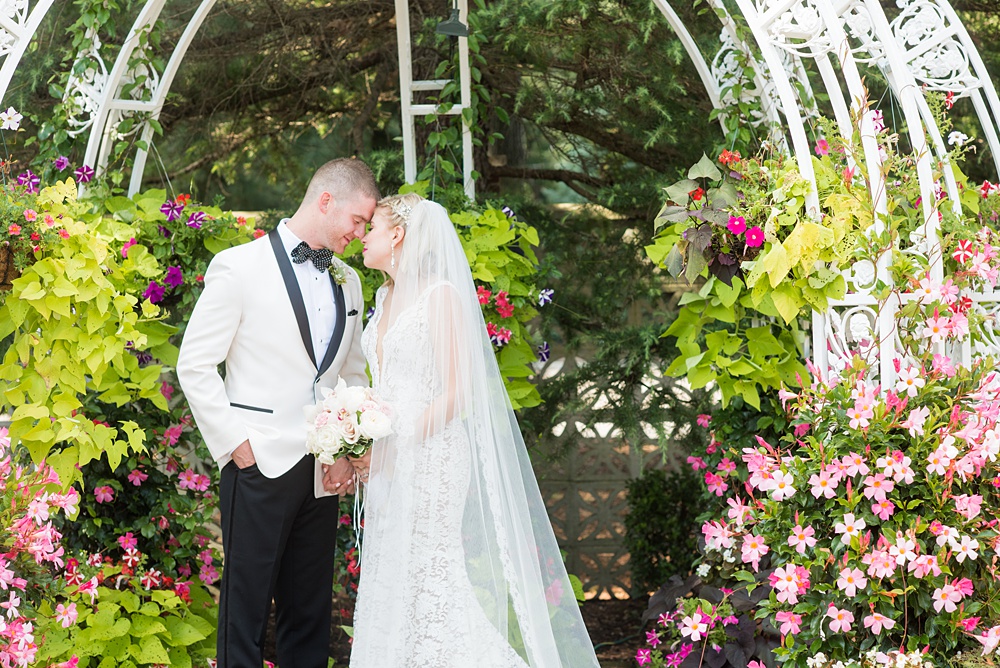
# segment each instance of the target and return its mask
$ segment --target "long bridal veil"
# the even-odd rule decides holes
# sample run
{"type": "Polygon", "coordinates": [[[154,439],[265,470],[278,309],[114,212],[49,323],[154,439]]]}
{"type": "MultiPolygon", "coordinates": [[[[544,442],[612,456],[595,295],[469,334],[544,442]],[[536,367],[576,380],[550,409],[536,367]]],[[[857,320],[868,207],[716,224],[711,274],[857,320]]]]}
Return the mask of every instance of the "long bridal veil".
{"type": "MultiPolygon", "coordinates": [[[[394,435],[373,452],[367,514],[370,510],[385,520],[382,528],[395,526],[380,548],[390,551],[396,578],[421,578],[429,575],[409,562],[426,557],[440,569],[459,570],[439,580],[454,591],[444,592],[445,599],[459,597],[462,585],[475,596],[474,616],[484,615],[497,633],[530,668],[598,668],[598,663],[567,574],[489,338],[466,254],[446,210],[434,202],[421,200],[394,208],[398,218],[405,222],[406,234],[396,259],[399,269],[389,303],[381,305],[376,316],[385,332],[372,369],[376,386],[394,408],[394,435]],[[420,526],[429,516],[443,526],[420,526]],[[419,512],[421,506],[436,509],[429,515],[419,512]],[[431,546],[438,554],[416,552],[431,546]],[[412,530],[402,527],[407,521],[417,524],[412,530]]],[[[394,612],[379,611],[381,632],[387,634],[411,621],[402,618],[414,612],[397,607],[394,612]]],[[[427,616],[437,609],[428,603],[427,616]]],[[[484,637],[472,641],[488,645],[484,637]]]]}

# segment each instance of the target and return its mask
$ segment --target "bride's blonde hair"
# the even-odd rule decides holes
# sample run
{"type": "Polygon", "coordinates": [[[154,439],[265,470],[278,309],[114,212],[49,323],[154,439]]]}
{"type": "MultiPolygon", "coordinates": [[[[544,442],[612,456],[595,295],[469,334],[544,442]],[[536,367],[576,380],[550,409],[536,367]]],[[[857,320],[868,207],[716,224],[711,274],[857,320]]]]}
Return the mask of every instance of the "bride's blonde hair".
{"type": "Polygon", "coordinates": [[[415,193],[406,193],[387,196],[378,201],[377,208],[382,209],[388,209],[389,220],[393,226],[399,226],[406,229],[409,223],[412,210],[416,205],[426,199],[415,193]]]}

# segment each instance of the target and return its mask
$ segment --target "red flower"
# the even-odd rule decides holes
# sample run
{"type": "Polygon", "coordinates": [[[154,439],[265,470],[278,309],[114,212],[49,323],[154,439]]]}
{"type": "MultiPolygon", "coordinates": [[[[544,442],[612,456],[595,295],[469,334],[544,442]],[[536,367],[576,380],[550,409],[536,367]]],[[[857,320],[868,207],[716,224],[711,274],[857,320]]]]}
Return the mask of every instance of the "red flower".
{"type": "Polygon", "coordinates": [[[693,190],[688,193],[692,200],[698,201],[701,200],[704,195],[704,190],[700,187],[693,190]]]}
{"type": "Polygon", "coordinates": [[[724,149],[718,159],[720,163],[727,166],[738,163],[741,159],[741,155],[738,151],[732,152],[724,149]]]}
{"type": "Polygon", "coordinates": [[[20,235],[22,227],[15,223],[11,223],[8,227],[8,234],[12,236],[16,236],[20,235]]]}
{"type": "Polygon", "coordinates": [[[489,305],[492,293],[483,286],[479,286],[477,289],[477,294],[479,303],[484,306],[489,305]]]}
{"type": "Polygon", "coordinates": [[[498,313],[504,318],[508,318],[513,315],[514,307],[508,302],[508,294],[506,291],[502,291],[497,294],[496,300],[498,313]]]}
{"type": "Polygon", "coordinates": [[[973,257],[973,245],[971,240],[960,240],[957,244],[956,250],[953,253],[953,258],[958,262],[962,264],[967,262],[973,257]]]}
{"type": "Polygon", "coordinates": [[[258,239],[262,237],[266,234],[263,230],[259,229],[255,229],[253,233],[253,235],[254,239],[258,239]]]}
{"type": "Polygon", "coordinates": [[[247,220],[246,217],[242,216],[237,216],[236,220],[237,224],[237,225],[242,226],[247,224],[247,220]]]}
{"type": "Polygon", "coordinates": [[[69,232],[64,228],[61,228],[58,233],[61,238],[66,239],[71,236],[69,232]]]}
{"type": "Polygon", "coordinates": [[[945,102],[945,106],[948,111],[953,107],[954,103],[954,93],[950,91],[946,94],[945,102]]]}
{"type": "Polygon", "coordinates": [[[186,206],[186,205],[190,203],[191,199],[191,194],[181,194],[177,196],[176,201],[186,206]]]}
{"type": "Polygon", "coordinates": [[[33,241],[40,241],[41,239],[41,235],[37,232],[32,232],[29,238],[33,241]]]}

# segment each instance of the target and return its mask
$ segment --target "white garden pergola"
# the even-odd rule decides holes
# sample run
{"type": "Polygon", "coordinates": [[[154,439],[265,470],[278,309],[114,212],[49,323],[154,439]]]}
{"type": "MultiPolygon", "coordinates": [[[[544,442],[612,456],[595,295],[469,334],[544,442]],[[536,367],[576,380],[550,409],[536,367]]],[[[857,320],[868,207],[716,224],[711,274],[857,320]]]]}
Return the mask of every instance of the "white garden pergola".
{"type": "MultiPolygon", "coordinates": [[[[943,275],[933,194],[938,187],[932,169],[935,160],[947,164],[947,148],[924,95],[928,92],[951,92],[957,98],[970,97],[995,164],[1000,174],[1000,100],[980,56],[948,0],[896,0],[901,12],[890,22],[879,0],[732,0],[753,38],[744,41],[723,0],[708,0],[721,21],[720,46],[709,62],[668,0],[654,0],[688,52],[715,107],[725,113],[735,100],[725,92],[741,74],[745,58],[753,68],[753,86],[745,85],[743,96],[760,100],[761,113],[751,121],[769,136],[771,142],[795,158],[802,176],[813,186],[806,208],[818,218],[819,210],[807,125],[817,114],[813,89],[820,86],[829,98],[838,127],[847,137],[852,135],[851,113],[861,114],[866,164],[857,166],[867,174],[875,211],[885,213],[885,192],[872,116],[875,110],[867,106],[860,68],[875,67],[883,74],[902,112],[909,141],[917,152],[925,231],[908,249],[929,258],[934,279],[943,275]]],[[[135,57],[146,34],[158,20],[168,0],[146,0],[110,70],[105,66],[96,32],[78,58],[85,66],[67,82],[66,99],[75,110],[70,122],[73,135],[87,135],[85,162],[100,171],[106,166],[123,119],[140,114],[142,121],[129,130],[150,143],[154,133],[148,119],[158,119],[171,84],[193,38],[216,2],[203,0],[191,15],[162,72],[153,71],[135,57]]],[[[824,314],[814,313],[811,341],[813,361],[819,369],[837,371],[850,356],[849,351],[864,339],[877,341],[883,385],[894,379],[892,363],[897,344],[893,330],[893,305],[877,310],[871,292],[877,280],[889,282],[887,259],[879,266],[860,261],[844,273],[849,285],[848,295],[824,314]]],[[[396,0],[405,175],[408,182],[416,179],[415,119],[432,113],[460,114],[471,102],[467,39],[459,37],[459,104],[447,110],[414,101],[417,93],[440,90],[449,82],[413,80],[409,0],[396,0]]],[[[0,0],[0,99],[5,94],[22,55],[53,0],[0,0]]],[[[463,175],[467,194],[474,195],[472,133],[466,123],[463,132],[463,175]]],[[[128,191],[133,194],[139,189],[148,151],[137,150],[128,191]]],[[[945,190],[953,207],[961,209],[958,187],[950,170],[943,169],[945,190]]],[[[999,299],[985,294],[978,300],[991,310],[999,299]]],[[[460,18],[467,22],[467,0],[459,0],[460,18]]],[[[961,353],[967,362],[974,352],[968,345],[961,353]]]]}

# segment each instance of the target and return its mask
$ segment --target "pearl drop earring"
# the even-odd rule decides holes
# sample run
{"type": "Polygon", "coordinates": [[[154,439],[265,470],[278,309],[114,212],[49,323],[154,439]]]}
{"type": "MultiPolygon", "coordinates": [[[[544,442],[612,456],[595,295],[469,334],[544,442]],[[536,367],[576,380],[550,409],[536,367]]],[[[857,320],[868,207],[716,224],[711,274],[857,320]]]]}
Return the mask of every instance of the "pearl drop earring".
{"type": "Polygon", "coordinates": [[[395,263],[394,246],[391,246],[391,268],[394,269],[395,267],[395,263]]]}

